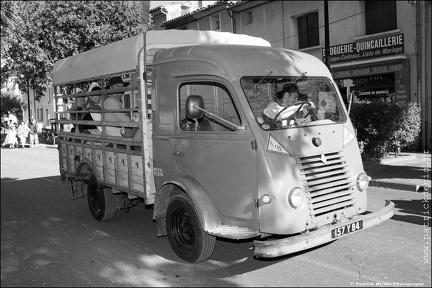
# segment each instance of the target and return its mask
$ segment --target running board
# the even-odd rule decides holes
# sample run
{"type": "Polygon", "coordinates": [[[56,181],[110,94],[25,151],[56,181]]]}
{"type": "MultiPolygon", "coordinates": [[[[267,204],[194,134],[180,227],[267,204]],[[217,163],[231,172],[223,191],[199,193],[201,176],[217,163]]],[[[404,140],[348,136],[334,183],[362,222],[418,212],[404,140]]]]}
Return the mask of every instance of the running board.
{"type": "Polygon", "coordinates": [[[226,225],[219,225],[206,231],[209,234],[215,236],[232,239],[246,239],[255,237],[260,235],[260,232],[258,231],[243,227],[232,226],[226,225]]]}

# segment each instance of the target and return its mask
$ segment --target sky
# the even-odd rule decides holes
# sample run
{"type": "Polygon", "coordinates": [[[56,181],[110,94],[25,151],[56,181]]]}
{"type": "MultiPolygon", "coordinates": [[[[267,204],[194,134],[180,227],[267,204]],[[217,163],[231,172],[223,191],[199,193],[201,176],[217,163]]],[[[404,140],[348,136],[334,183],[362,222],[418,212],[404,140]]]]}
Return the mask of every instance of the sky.
{"type": "Polygon", "coordinates": [[[150,1],[150,9],[152,9],[159,6],[163,6],[165,2],[165,4],[166,6],[166,3],[170,3],[173,1],[150,1]]]}

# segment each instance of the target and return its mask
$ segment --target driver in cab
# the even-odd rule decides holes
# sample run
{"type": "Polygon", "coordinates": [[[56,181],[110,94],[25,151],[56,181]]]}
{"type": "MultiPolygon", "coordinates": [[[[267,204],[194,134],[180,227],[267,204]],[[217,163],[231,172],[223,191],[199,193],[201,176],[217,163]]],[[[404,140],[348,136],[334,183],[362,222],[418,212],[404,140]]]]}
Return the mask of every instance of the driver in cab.
{"type": "Polygon", "coordinates": [[[267,106],[263,111],[263,115],[275,121],[282,121],[282,127],[286,126],[290,126],[294,125],[294,114],[303,114],[296,117],[308,117],[308,110],[316,107],[313,102],[305,102],[304,99],[300,99],[300,96],[303,96],[299,91],[297,84],[293,83],[289,83],[284,85],[282,90],[277,92],[274,101],[270,102],[267,106]],[[309,105],[304,105],[306,103],[309,105]],[[302,101],[299,103],[297,102],[302,101]]]}

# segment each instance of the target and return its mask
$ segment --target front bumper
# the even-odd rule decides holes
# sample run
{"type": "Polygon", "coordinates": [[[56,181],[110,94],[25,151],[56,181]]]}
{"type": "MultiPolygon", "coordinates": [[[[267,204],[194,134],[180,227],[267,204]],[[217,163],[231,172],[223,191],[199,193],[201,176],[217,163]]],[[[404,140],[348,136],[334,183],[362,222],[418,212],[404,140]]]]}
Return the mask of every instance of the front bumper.
{"type": "Polygon", "coordinates": [[[347,221],[338,223],[334,225],[326,226],[312,232],[308,232],[304,234],[276,240],[262,241],[255,240],[254,243],[255,248],[254,252],[254,256],[258,258],[271,258],[290,254],[312,248],[338,239],[339,238],[333,239],[331,235],[331,230],[347,225],[360,220],[363,220],[363,229],[344,235],[341,238],[377,225],[391,218],[394,214],[394,203],[390,201],[386,200],[385,207],[376,212],[364,215],[358,215],[347,221]]]}

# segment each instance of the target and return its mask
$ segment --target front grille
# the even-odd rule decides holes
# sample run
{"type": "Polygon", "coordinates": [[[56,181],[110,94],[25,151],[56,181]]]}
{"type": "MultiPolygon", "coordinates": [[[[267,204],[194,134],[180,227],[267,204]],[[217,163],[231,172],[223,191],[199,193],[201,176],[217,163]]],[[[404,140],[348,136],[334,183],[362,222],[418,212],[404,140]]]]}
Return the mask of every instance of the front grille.
{"type": "Polygon", "coordinates": [[[330,153],[298,158],[297,163],[301,172],[304,183],[309,200],[309,206],[312,217],[317,217],[324,214],[344,209],[353,206],[356,202],[353,193],[354,182],[349,175],[349,169],[343,155],[339,152],[330,153]]]}

